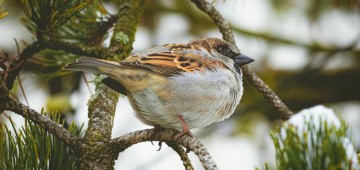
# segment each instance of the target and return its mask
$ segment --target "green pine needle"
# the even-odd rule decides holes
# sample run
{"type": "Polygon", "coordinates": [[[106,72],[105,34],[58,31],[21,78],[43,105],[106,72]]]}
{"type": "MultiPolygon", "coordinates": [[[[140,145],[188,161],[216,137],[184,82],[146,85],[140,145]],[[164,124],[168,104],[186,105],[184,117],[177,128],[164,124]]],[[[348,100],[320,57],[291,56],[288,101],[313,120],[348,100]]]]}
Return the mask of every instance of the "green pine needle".
{"type": "MultiPolygon", "coordinates": [[[[100,0],[49,0],[22,0],[22,6],[27,18],[22,19],[24,23],[30,31],[40,39],[43,36],[49,37],[53,39],[60,40],[67,43],[73,43],[79,46],[99,46],[108,35],[109,29],[111,29],[116,20],[116,16],[111,16],[100,1],[100,0]]],[[[78,56],[60,51],[44,50],[39,55],[32,57],[31,61],[38,67],[34,67],[34,72],[47,76],[55,77],[70,73],[71,72],[63,72],[62,69],[66,64],[74,61],[78,56]]]]}
{"type": "Polygon", "coordinates": [[[25,23],[32,32],[37,35],[41,34],[42,35],[49,35],[56,29],[66,23],[69,19],[82,10],[89,4],[93,1],[91,0],[33,0],[22,0],[22,7],[24,12],[28,19],[29,20],[25,20],[25,23]]]}
{"type": "Polygon", "coordinates": [[[1,8],[3,4],[5,1],[6,0],[0,0],[0,19],[4,18],[8,13],[9,12],[7,12],[2,9],[1,8]]]}
{"type": "MultiPolygon", "coordinates": [[[[0,125],[0,133],[2,137],[0,143],[0,169],[71,169],[76,169],[75,157],[73,151],[67,147],[64,143],[48,132],[26,119],[25,121],[25,125],[19,129],[16,128],[14,123],[11,118],[9,118],[13,131],[12,131],[5,125],[0,125]]],[[[82,127],[78,127],[73,123],[69,126],[69,131],[76,136],[80,136],[82,127]]],[[[58,123],[64,125],[64,121],[60,122],[61,120],[59,114],[53,114],[52,117],[58,123]]],[[[43,110],[41,114],[45,114],[43,110]]]]}
{"type": "Polygon", "coordinates": [[[104,7],[100,1],[96,0],[89,5],[80,12],[76,13],[72,18],[55,32],[52,36],[56,38],[61,39],[65,41],[87,45],[97,45],[102,42],[102,40],[106,38],[108,31],[113,25],[114,21],[114,17],[112,17],[104,7]]]}
{"type": "Polygon", "coordinates": [[[353,167],[352,162],[348,157],[345,150],[344,141],[347,140],[348,128],[345,122],[341,122],[341,127],[329,126],[325,121],[321,121],[320,127],[316,130],[314,122],[310,121],[305,122],[307,129],[303,131],[303,134],[299,134],[297,127],[291,125],[285,126],[282,129],[278,128],[274,131],[271,134],[276,150],[277,167],[284,170],[291,169],[295,170],[312,169],[350,169],[353,167]]]}

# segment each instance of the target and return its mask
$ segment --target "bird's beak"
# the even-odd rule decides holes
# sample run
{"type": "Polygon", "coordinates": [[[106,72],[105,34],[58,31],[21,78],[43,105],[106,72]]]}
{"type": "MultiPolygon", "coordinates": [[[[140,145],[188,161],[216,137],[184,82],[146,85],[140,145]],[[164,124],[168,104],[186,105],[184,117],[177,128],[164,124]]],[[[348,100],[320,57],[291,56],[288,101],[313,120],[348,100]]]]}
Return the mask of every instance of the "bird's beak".
{"type": "Polygon", "coordinates": [[[239,54],[241,55],[236,56],[234,59],[235,63],[241,66],[245,65],[254,61],[255,61],[255,60],[245,55],[239,54]]]}

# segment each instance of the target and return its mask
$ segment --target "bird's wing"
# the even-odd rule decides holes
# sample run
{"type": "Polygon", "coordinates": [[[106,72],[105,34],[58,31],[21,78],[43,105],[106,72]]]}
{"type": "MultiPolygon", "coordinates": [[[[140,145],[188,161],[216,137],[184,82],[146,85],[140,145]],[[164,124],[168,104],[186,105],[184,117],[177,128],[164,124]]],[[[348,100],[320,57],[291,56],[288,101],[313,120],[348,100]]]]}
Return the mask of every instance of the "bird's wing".
{"type": "Polygon", "coordinates": [[[131,56],[120,63],[121,65],[136,68],[146,69],[163,76],[170,76],[184,72],[203,71],[209,69],[213,69],[217,67],[225,67],[221,61],[208,56],[209,54],[202,51],[196,49],[192,46],[185,44],[171,44],[163,46],[169,46],[169,50],[155,51],[153,53],[149,53],[145,55],[137,54],[131,56]]]}

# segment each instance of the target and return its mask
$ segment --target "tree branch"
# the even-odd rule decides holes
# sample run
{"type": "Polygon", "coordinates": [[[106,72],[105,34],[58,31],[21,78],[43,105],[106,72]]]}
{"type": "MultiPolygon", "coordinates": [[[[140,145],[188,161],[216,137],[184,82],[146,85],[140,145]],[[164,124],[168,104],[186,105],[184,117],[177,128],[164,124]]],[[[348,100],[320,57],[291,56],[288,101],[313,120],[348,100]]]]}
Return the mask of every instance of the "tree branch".
{"type": "MultiPolygon", "coordinates": [[[[282,101],[262,80],[262,79],[257,76],[255,72],[251,69],[249,65],[246,65],[242,67],[242,73],[243,71],[245,77],[248,81],[251,84],[269,101],[276,111],[280,113],[283,120],[286,120],[290,118],[293,113],[282,101]]],[[[236,44],[233,33],[232,32],[230,28],[228,23],[224,20],[222,16],[210,3],[205,0],[191,0],[196,6],[210,17],[218,27],[223,36],[223,39],[233,44],[236,44]]]]}
{"type": "MultiPolygon", "coordinates": [[[[22,64],[15,69],[8,73],[7,82],[4,82],[0,76],[0,97],[1,101],[0,106],[0,113],[4,111],[4,110],[8,110],[20,115],[25,118],[29,119],[49,132],[58,138],[70,147],[74,149],[78,145],[79,139],[73,135],[60,125],[44,115],[33,110],[19,102],[16,101],[8,96],[8,89],[12,87],[14,79],[20,72],[22,68],[22,64]]],[[[38,52],[43,48],[36,42],[24,48],[26,49],[21,53],[19,59],[11,65],[17,65],[16,63],[20,64],[20,61],[25,61],[29,58],[34,54],[38,52]]]]}
{"type": "Polygon", "coordinates": [[[15,78],[19,75],[20,72],[23,68],[25,62],[35,54],[39,52],[44,49],[58,50],[77,55],[98,58],[108,58],[114,55],[113,53],[109,52],[109,50],[105,48],[97,47],[98,48],[77,45],[77,44],[65,42],[60,40],[55,39],[46,37],[43,37],[45,38],[41,42],[35,42],[29,45],[27,45],[25,49],[20,53],[19,58],[10,65],[10,69],[14,69],[3,74],[7,74],[5,82],[8,89],[11,89],[14,83],[15,78]]]}
{"type": "Polygon", "coordinates": [[[222,15],[217,11],[213,5],[205,0],[191,0],[197,7],[209,16],[218,27],[221,33],[222,33],[223,39],[233,44],[236,44],[234,36],[227,21],[223,19],[222,15]]]}
{"type": "MultiPolygon", "coordinates": [[[[111,136],[111,132],[113,124],[113,119],[119,94],[105,86],[101,84],[96,89],[96,93],[94,99],[90,101],[89,108],[89,127],[87,132],[85,138],[89,140],[108,140],[111,136]],[[97,136],[94,138],[90,137],[92,136],[97,136]]],[[[124,1],[120,7],[118,15],[118,20],[116,23],[113,36],[109,47],[109,51],[114,50],[112,51],[117,52],[122,56],[128,56],[131,52],[136,30],[142,9],[143,1],[134,2],[130,2],[124,1]]],[[[109,56],[108,55],[108,59],[114,59],[115,56],[109,56]]]]}
{"type": "Polygon", "coordinates": [[[45,48],[53,50],[57,50],[66,52],[81,56],[85,56],[90,57],[102,59],[104,58],[108,58],[114,55],[115,54],[110,53],[107,48],[98,47],[94,47],[82,46],[72,43],[70,43],[55,39],[51,38],[45,38],[44,43],[40,44],[45,48]]]}
{"type": "Polygon", "coordinates": [[[88,117],[89,117],[88,129],[85,135],[85,139],[93,142],[98,141],[105,141],[111,139],[111,133],[113,125],[113,117],[115,113],[117,101],[118,101],[119,94],[102,84],[98,84],[100,85],[96,89],[96,94],[93,95],[92,99],[90,99],[88,111],[89,111],[88,117]]]}
{"type": "Polygon", "coordinates": [[[13,98],[7,97],[5,102],[0,105],[4,105],[5,110],[11,111],[20,115],[24,117],[25,118],[29,119],[49,132],[58,138],[66,144],[73,149],[78,145],[79,140],[78,138],[74,136],[59,124],[55,122],[48,117],[29,108],[23,104],[14,100],[13,98]]]}
{"type": "Polygon", "coordinates": [[[117,138],[110,140],[108,145],[115,150],[113,151],[118,153],[123,151],[133,145],[141,142],[152,141],[158,141],[169,142],[180,145],[194,152],[198,157],[203,166],[207,170],[214,170],[218,169],[215,163],[212,159],[206,148],[204,146],[198,139],[187,136],[182,136],[179,140],[175,141],[174,138],[179,132],[175,130],[169,129],[160,129],[162,130],[156,129],[157,130],[151,129],[146,129],[129,133],[117,138]]]}
{"type": "Polygon", "coordinates": [[[115,57],[114,55],[112,59],[119,60],[123,59],[129,56],[133,48],[132,46],[134,39],[135,41],[135,36],[138,24],[140,20],[140,17],[143,11],[143,8],[144,0],[140,0],[136,3],[132,3],[122,0],[124,1],[120,2],[119,11],[117,18],[116,25],[114,29],[114,33],[111,39],[110,45],[109,47],[109,51],[115,53],[115,57]],[[138,10],[139,11],[134,11],[134,10],[138,10]]]}
{"type": "MultiPolygon", "coordinates": [[[[96,91],[89,101],[89,114],[88,112],[89,121],[88,128],[84,138],[85,143],[82,146],[82,152],[79,157],[80,166],[86,169],[109,169],[114,167],[114,160],[119,153],[113,153],[111,148],[106,146],[106,144],[110,139],[113,126],[113,121],[119,94],[102,84],[96,85],[96,91]]],[[[109,60],[117,60],[130,55],[132,49],[132,45],[135,39],[135,34],[140,18],[144,2],[143,0],[137,1],[133,1],[121,0],[120,4],[117,21],[114,29],[114,33],[111,39],[110,45],[107,50],[116,55],[104,56],[109,60]]]]}
{"type": "Polygon", "coordinates": [[[257,32],[245,29],[232,25],[231,26],[231,27],[234,31],[244,35],[253,37],[260,38],[270,43],[280,43],[288,45],[297,46],[302,47],[309,50],[310,51],[322,51],[331,53],[340,52],[350,52],[355,54],[356,55],[360,55],[360,50],[356,49],[356,44],[359,40],[359,36],[355,38],[353,42],[348,45],[344,47],[335,46],[327,45],[323,43],[319,42],[304,43],[289,39],[279,37],[267,32],[257,32]]]}
{"type": "Polygon", "coordinates": [[[34,42],[26,47],[21,53],[19,57],[19,59],[12,63],[11,63],[10,68],[16,68],[4,74],[8,74],[6,80],[4,80],[8,89],[11,89],[14,83],[15,78],[17,77],[22,69],[25,62],[33,55],[37,53],[43,49],[38,42],[34,42]]]}
{"type": "Polygon", "coordinates": [[[293,114],[294,113],[290,110],[288,108],[277,95],[275,92],[274,93],[266,83],[265,85],[265,82],[261,80],[261,78],[257,76],[255,72],[247,65],[242,67],[242,72],[243,70],[244,75],[247,79],[247,81],[257,89],[271,104],[275,109],[275,110],[281,114],[281,118],[284,120],[288,120],[293,114]]]}
{"type": "Polygon", "coordinates": [[[179,145],[175,143],[171,142],[166,142],[166,144],[170,147],[176,152],[177,152],[183,162],[183,164],[186,170],[194,170],[194,168],[191,163],[191,161],[188,156],[184,149],[179,145]]]}
{"type": "Polygon", "coordinates": [[[8,97],[8,88],[7,88],[5,83],[2,78],[1,76],[0,79],[0,102],[1,100],[0,107],[0,115],[6,108],[5,106],[6,100],[8,97]]]}

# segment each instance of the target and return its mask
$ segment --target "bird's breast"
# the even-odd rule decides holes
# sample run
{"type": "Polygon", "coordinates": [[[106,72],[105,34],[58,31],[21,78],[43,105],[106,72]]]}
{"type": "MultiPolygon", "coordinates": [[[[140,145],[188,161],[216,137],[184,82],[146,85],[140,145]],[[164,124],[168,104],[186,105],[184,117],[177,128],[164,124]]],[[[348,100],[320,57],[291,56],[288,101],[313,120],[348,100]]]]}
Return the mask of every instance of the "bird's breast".
{"type": "Polygon", "coordinates": [[[141,117],[152,124],[159,125],[166,128],[170,128],[181,129],[181,125],[176,115],[181,115],[190,128],[203,127],[215,122],[221,121],[229,117],[234,111],[242,95],[242,85],[241,78],[229,70],[220,68],[211,71],[199,72],[185,72],[171,77],[164,83],[149,83],[149,87],[144,90],[133,94],[133,101],[136,106],[141,117]]]}

